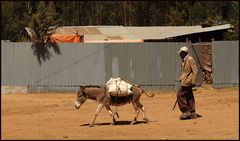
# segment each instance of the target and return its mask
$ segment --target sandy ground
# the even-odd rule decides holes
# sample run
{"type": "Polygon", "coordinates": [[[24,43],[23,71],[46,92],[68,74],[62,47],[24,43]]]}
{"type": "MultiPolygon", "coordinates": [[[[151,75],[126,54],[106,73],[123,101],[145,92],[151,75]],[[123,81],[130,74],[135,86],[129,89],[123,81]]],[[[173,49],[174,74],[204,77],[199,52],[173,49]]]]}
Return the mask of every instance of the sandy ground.
{"type": "Polygon", "coordinates": [[[1,138],[4,139],[99,139],[97,140],[106,139],[170,139],[239,139],[239,89],[237,88],[213,89],[209,87],[202,87],[194,91],[197,111],[202,117],[190,120],[179,120],[179,115],[181,114],[178,107],[173,111],[172,110],[176,96],[176,91],[159,91],[151,92],[156,94],[154,98],[150,98],[145,95],[141,96],[141,102],[147,107],[147,115],[150,120],[150,123],[142,123],[142,114],[139,115],[139,122],[134,125],[129,125],[134,116],[134,111],[132,105],[128,104],[120,107],[112,107],[113,111],[118,111],[120,117],[117,121],[117,125],[110,125],[111,119],[109,115],[104,108],[96,120],[96,125],[93,127],[88,127],[88,124],[96,108],[96,102],[88,100],[79,110],[75,109],[74,104],[76,94],[63,93],[25,94],[1,94],[1,138]]]}

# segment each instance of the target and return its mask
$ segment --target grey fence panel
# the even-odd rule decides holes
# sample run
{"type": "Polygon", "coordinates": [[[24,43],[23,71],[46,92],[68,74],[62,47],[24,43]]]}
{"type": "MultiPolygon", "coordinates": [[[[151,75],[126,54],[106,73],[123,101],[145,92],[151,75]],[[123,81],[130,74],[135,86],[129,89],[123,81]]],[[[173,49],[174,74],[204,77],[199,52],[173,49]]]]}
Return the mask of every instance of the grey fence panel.
{"type": "Polygon", "coordinates": [[[239,84],[239,41],[216,41],[212,43],[212,53],[213,73],[213,87],[217,88],[221,87],[225,87],[238,86],[239,84]]]}
{"type": "MultiPolygon", "coordinates": [[[[62,89],[70,89],[67,88],[76,85],[83,85],[83,83],[94,85],[100,85],[105,83],[105,76],[104,49],[104,45],[88,44],[59,44],[60,49],[62,53],[61,55],[57,55],[51,50],[52,57],[41,65],[39,65],[36,56],[33,55],[33,51],[31,48],[31,43],[9,43],[1,42],[2,56],[2,62],[1,60],[2,68],[1,72],[2,78],[2,85],[19,85],[24,86],[29,85],[34,92],[38,88],[40,92],[43,89],[47,89],[51,87],[55,90],[62,86],[66,87],[62,89]]],[[[73,87],[74,91],[77,88],[73,87]]]]}
{"type": "Polygon", "coordinates": [[[33,51],[31,48],[31,43],[9,43],[1,42],[2,50],[2,85],[14,85],[29,86],[29,92],[36,91],[76,91],[79,85],[87,84],[85,85],[105,85],[106,81],[111,77],[121,77],[121,78],[136,84],[142,85],[146,88],[157,89],[175,89],[178,83],[177,81],[181,67],[181,60],[177,52],[179,48],[187,44],[184,43],[172,43],[168,42],[164,43],[112,43],[100,44],[88,43],[84,44],[78,43],[63,43],[59,44],[61,55],[55,54],[53,50],[50,51],[52,55],[50,59],[40,65],[38,63],[36,56],[33,55],[33,51]]]}
{"type": "Polygon", "coordinates": [[[29,75],[28,75],[32,68],[30,61],[33,59],[33,56],[30,48],[31,44],[32,43],[8,43],[2,42],[1,45],[1,53],[2,57],[1,66],[2,85],[20,85],[28,83],[30,79],[29,75]]]}
{"type": "Polygon", "coordinates": [[[106,48],[106,54],[105,52],[106,64],[107,78],[114,77],[121,77],[121,78],[135,83],[149,88],[172,89],[177,85],[175,84],[176,74],[178,74],[180,70],[176,73],[176,57],[179,57],[177,50],[186,43],[133,43],[131,44],[112,44],[110,48],[106,48]]]}
{"type": "Polygon", "coordinates": [[[71,44],[71,46],[68,44],[60,44],[60,49],[62,53],[62,55],[60,56],[56,56],[55,59],[45,63],[44,65],[48,66],[55,65],[53,64],[47,64],[53,62],[54,63],[58,64],[56,69],[49,73],[46,77],[48,78],[49,82],[45,84],[54,85],[54,84],[59,85],[82,85],[83,83],[95,85],[99,85],[102,84],[105,79],[104,60],[104,46],[89,44],[82,46],[82,44],[71,44]]]}
{"type": "Polygon", "coordinates": [[[85,45],[81,44],[59,44],[62,55],[54,55],[50,60],[46,62],[41,66],[42,68],[41,72],[43,73],[43,77],[32,84],[33,85],[45,85],[46,89],[49,87],[54,91],[58,90],[75,91],[79,85],[87,84],[85,85],[101,85],[105,82],[104,49],[104,45],[86,44],[85,45]]]}

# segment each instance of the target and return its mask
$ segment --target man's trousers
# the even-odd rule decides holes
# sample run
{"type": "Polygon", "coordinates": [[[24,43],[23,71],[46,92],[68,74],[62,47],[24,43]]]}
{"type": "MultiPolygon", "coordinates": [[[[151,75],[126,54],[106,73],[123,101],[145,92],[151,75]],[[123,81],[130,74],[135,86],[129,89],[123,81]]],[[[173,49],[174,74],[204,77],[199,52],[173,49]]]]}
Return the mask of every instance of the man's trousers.
{"type": "Polygon", "coordinates": [[[193,93],[192,88],[191,86],[181,86],[178,91],[177,95],[177,99],[180,111],[184,112],[182,113],[187,112],[195,112],[195,102],[193,93]]]}

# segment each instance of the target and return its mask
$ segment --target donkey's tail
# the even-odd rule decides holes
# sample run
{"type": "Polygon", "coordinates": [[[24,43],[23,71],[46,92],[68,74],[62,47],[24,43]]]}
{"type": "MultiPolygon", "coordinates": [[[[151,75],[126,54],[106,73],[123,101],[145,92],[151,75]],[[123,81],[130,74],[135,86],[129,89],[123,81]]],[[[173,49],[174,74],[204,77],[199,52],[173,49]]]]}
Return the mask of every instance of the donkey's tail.
{"type": "Polygon", "coordinates": [[[156,95],[154,93],[148,94],[143,88],[138,85],[133,85],[139,87],[142,91],[142,92],[146,94],[146,96],[150,97],[154,97],[156,95]]]}
{"type": "Polygon", "coordinates": [[[154,93],[148,94],[145,90],[141,88],[142,90],[146,95],[146,96],[150,97],[154,97],[156,95],[154,93]]]}

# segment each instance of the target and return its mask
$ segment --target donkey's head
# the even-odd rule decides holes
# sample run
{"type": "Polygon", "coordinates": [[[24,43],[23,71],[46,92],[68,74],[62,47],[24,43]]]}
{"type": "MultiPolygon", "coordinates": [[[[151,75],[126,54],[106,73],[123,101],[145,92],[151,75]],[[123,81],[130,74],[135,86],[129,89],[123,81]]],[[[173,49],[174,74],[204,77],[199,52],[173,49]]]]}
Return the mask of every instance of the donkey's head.
{"type": "Polygon", "coordinates": [[[77,93],[77,98],[75,102],[75,108],[79,109],[82,104],[87,100],[86,95],[84,92],[85,86],[80,86],[80,87],[77,93]]]}

